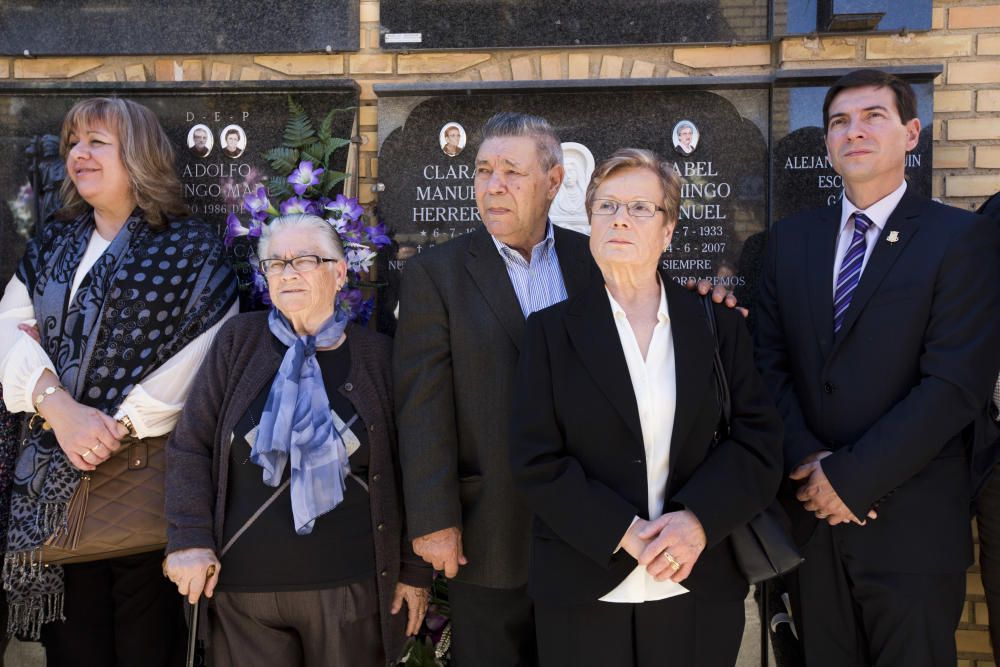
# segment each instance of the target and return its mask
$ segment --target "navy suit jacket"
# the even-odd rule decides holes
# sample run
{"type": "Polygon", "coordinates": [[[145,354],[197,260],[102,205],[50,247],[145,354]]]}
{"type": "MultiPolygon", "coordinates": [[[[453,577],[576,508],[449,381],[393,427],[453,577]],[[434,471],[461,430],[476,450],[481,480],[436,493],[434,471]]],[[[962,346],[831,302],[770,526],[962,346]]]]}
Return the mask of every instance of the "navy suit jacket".
{"type": "MultiPolygon", "coordinates": [[[[908,190],[887,222],[865,268],[840,331],[833,335],[833,264],[841,209],[838,205],[799,214],[777,223],[771,231],[764,267],[756,333],[758,365],[785,421],[785,474],[809,454],[822,449],[834,451],[821,466],[840,497],[859,518],[876,506],[880,517],[864,526],[841,525],[842,544],[852,557],[899,572],[925,573],[962,571],[971,563],[970,503],[971,489],[969,425],[985,407],[1000,359],[1000,275],[997,264],[997,230],[974,215],[913,194],[908,190]]],[[[801,544],[811,536],[817,520],[794,499],[795,485],[786,479],[781,492],[801,544]]]]}

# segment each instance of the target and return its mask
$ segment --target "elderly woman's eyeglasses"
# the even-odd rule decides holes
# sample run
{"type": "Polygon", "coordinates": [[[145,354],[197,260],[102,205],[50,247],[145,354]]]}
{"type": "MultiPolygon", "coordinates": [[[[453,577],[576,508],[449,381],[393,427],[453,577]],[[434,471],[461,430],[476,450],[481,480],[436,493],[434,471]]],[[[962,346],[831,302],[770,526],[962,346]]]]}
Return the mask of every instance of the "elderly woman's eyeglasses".
{"type": "Polygon", "coordinates": [[[655,216],[657,211],[666,212],[666,210],[652,202],[639,200],[627,202],[621,202],[610,199],[595,199],[591,212],[595,215],[601,215],[603,216],[614,215],[619,211],[620,207],[624,206],[628,214],[634,218],[649,218],[655,216]]]}
{"type": "Polygon", "coordinates": [[[335,258],[326,258],[315,255],[303,255],[286,260],[282,259],[267,259],[259,261],[259,269],[262,274],[269,276],[278,276],[284,273],[286,265],[291,266],[294,271],[298,273],[306,273],[314,270],[322,263],[340,261],[335,258]]]}

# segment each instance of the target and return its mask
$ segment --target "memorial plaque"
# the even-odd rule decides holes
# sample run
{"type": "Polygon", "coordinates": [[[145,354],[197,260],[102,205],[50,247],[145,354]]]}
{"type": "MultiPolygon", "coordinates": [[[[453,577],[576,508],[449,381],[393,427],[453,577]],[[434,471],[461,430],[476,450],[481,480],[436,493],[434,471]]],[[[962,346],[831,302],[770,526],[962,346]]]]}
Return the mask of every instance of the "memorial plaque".
{"type": "Polygon", "coordinates": [[[839,29],[850,32],[865,31],[891,32],[908,31],[926,31],[932,28],[932,0],[853,0],[846,2],[839,0],[772,0],[774,20],[774,34],[778,36],[785,35],[823,33],[836,33],[839,29]]]}
{"type": "Polygon", "coordinates": [[[281,53],[356,51],[359,47],[359,5],[357,0],[299,0],[293,3],[235,2],[228,0],[182,0],[164,3],[153,0],[47,0],[43,2],[0,2],[0,55],[50,55],[168,54],[281,53]]]}
{"type": "MultiPolygon", "coordinates": [[[[116,95],[140,102],[155,112],[177,151],[177,169],[194,215],[222,226],[229,212],[240,213],[244,195],[253,191],[271,171],[262,153],[281,144],[291,97],[314,119],[322,119],[331,109],[344,109],[333,118],[333,136],[350,138],[358,99],[357,85],[351,80],[320,82],[262,82],[223,84],[201,87],[175,84],[168,87],[158,84],[105,86],[75,85],[0,85],[0,282],[7,283],[39,216],[58,207],[58,186],[65,174],[58,153],[58,137],[65,112],[77,101],[88,97],[116,95]]],[[[334,160],[346,171],[347,147],[334,154],[334,160]]],[[[249,268],[244,262],[239,268],[243,281],[250,279],[249,268]]]]}
{"type": "Polygon", "coordinates": [[[737,286],[743,279],[735,269],[744,239],[763,230],[766,222],[768,85],[764,78],[727,81],[717,78],[638,85],[624,82],[540,85],[535,90],[494,84],[452,85],[431,90],[402,85],[378,85],[380,138],[380,218],[388,224],[395,242],[387,263],[389,287],[385,296],[380,327],[391,328],[391,313],[396,304],[396,285],[408,258],[482,225],[474,199],[473,167],[484,121],[500,110],[514,110],[543,116],[553,124],[563,143],[567,177],[549,212],[554,223],[584,231],[589,229],[582,199],[593,167],[620,147],[652,148],[673,164],[683,183],[680,217],[671,246],[661,259],[663,268],[678,281],[694,276],[737,286]],[[441,149],[440,135],[449,124],[462,127],[469,145],[453,157],[441,149]]]}
{"type": "Polygon", "coordinates": [[[687,0],[680,2],[665,0],[634,0],[627,2],[607,2],[600,0],[566,0],[559,2],[544,0],[527,0],[492,2],[475,0],[381,0],[380,17],[383,28],[383,49],[431,49],[507,48],[680,43],[762,41],[768,39],[768,0],[687,0]]]}

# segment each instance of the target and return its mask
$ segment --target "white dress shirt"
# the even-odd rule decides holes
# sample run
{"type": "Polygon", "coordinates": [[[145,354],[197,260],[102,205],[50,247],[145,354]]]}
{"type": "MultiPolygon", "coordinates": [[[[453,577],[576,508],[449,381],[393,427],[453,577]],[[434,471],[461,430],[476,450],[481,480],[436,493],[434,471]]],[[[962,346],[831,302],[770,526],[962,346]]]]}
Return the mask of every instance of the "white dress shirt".
{"type": "MultiPolygon", "coordinates": [[[[168,434],[174,427],[197,370],[201,364],[218,329],[224,321],[238,312],[238,302],[234,304],[220,321],[188,344],[133,388],[114,417],[129,416],[140,438],[168,434]]],[[[17,328],[19,324],[36,324],[32,300],[25,285],[14,275],[8,284],[0,303],[0,380],[5,404],[10,412],[34,412],[32,392],[41,374],[47,369],[55,373],[55,368],[45,351],[35,340],[17,328]]],[[[95,231],[74,276],[70,292],[71,300],[89,270],[111,244],[95,231]]]]}
{"type": "MultiPolygon", "coordinates": [[[[648,496],[648,516],[651,521],[663,515],[669,466],[669,458],[676,403],[676,372],[673,343],[665,291],[661,283],[661,294],[657,317],[647,355],[643,358],[631,326],[623,309],[608,292],[608,298],[625,357],[637,404],[645,453],[648,496]]],[[[599,600],[605,602],[638,603],[663,599],[688,592],[683,586],[669,580],[658,582],[640,564],[619,585],[599,600]]]]}
{"type": "Polygon", "coordinates": [[[907,187],[905,179],[896,190],[872,205],[867,209],[861,209],[851,203],[845,191],[842,197],[842,207],[841,220],[832,278],[834,298],[836,298],[836,288],[841,265],[850,247],[854,233],[854,224],[851,217],[855,212],[864,214],[873,223],[866,232],[866,249],[861,268],[862,273],[873,251],[877,241],[889,218],[903,196],[907,187]]]}

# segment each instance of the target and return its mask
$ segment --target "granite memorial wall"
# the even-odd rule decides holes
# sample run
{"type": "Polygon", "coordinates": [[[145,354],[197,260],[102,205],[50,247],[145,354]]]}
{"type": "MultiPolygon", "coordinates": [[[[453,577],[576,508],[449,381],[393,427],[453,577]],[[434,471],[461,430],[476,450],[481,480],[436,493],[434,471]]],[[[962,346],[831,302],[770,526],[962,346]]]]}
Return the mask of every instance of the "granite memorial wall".
{"type": "MultiPolygon", "coordinates": [[[[827,161],[822,124],[822,102],[826,89],[844,71],[828,70],[797,76],[612,81],[419,85],[384,84],[374,87],[379,97],[380,174],[379,217],[389,225],[394,242],[382,266],[386,287],[380,301],[380,327],[392,330],[400,277],[408,259],[481,225],[474,198],[473,169],[482,123],[498,110],[516,110],[543,116],[553,124],[562,141],[567,176],[549,212],[554,224],[588,233],[583,194],[595,165],[621,146],[652,148],[671,162],[682,183],[680,214],[672,243],[661,259],[661,266],[674,280],[704,279],[733,288],[742,302],[753,300],[768,223],[797,211],[836,202],[843,185],[827,161]]],[[[916,87],[923,130],[918,148],[909,156],[907,176],[913,188],[929,197],[931,185],[932,78],[941,72],[939,67],[896,68],[916,87]]]]}
{"type": "MultiPolygon", "coordinates": [[[[117,95],[140,102],[155,112],[177,152],[177,166],[186,199],[195,215],[222,227],[229,212],[241,213],[244,195],[255,191],[271,171],[262,153],[282,144],[290,98],[303,107],[311,118],[321,119],[332,109],[342,109],[333,116],[333,137],[352,137],[359,91],[352,80],[320,82],[264,82],[202,85],[122,84],[109,86],[40,84],[0,86],[0,280],[6,285],[38,220],[43,220],[59,206],[59,186],[67,174],[58,153],[60,125],[67,110],[78,100],[95,96],[117,95]]],[[[249,281],[251,268],[244,262],[245,246],[233,248],[242,280],[249,281]]],[[[348,150],[345,146],[334,153],[334,160],[346,171],[348,150]]]]}
{"type": "Polygon", "coordinates": [[[255,53],[266,43],[268,53],[354,51],[359,49],[359,6],[357,0],[298,0],[294,3],[234,2],[227,0],[182,0],[166,3],[155,0],[47,0],[43,2],[0,2],[0,55],[58,55],[255,53]]]}

